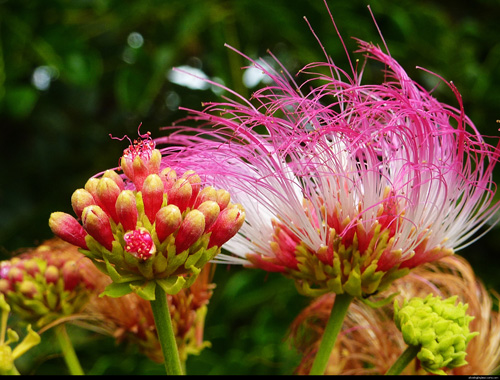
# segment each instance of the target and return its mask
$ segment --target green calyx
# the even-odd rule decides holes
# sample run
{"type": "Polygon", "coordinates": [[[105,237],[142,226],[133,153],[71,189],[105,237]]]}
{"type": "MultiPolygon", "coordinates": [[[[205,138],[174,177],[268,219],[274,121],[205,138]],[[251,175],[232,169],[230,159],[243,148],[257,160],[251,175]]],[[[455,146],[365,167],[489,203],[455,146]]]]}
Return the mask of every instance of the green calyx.
{"type": "Polygon", "coordinates": [[[469,322],[475,318],[466,314],[468,305],[460,302],[456,305],[457,295],[444,300],[431,294],[424,299],[416,297],[409,300],[404,300],[401,308],[396,300],[394,304],[394,320],[398,329],[403,333],[403,338],[408,345],[422,347],[416,357],[421,361],[422,366],[426,371],[436,374],[445,374],[442,368],[454,368],[468,364],[465,359],[467,343],[479,333],[469,331],[469,322]]]}

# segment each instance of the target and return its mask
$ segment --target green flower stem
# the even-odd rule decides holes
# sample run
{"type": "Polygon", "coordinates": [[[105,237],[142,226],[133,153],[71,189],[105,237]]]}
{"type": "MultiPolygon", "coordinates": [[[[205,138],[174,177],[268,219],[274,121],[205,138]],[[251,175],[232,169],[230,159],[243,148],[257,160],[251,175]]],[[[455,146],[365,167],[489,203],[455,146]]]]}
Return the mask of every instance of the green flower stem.
{"type": "Polygon", "coordinates": [[[55,333],[63,354],[64,359],[71,375],[84,375],[84,373],[70,339],[67,333],[66,328],[64,322],[55,327],[55,333]]]}
{"type": "Polygon", "coordinates": [[[399,375],[417,355],[421,348],[420,346],[409,345],[406,349],[388,370],[385,375],[399,375]]]}
{"type": "Polygon", "coordinates": [[[334,347],[337,336],[341,329],[345,317],[350,304],[354,298],[350,295],[346,294],[336,294],[334,304],[329,318],[317,353],[310,372],[310,375],[323,375],[326,369],[330,355],[334,347]]]}
{"type": "Polygon", "coordinates": [[[167,374],[168,375],[183,375],[183,372],[173,328],[166,294],[162,287],[157,285],[155,291],[155,300],[150,301],[157,331],[165,362],[164,362],[167,374]]]}

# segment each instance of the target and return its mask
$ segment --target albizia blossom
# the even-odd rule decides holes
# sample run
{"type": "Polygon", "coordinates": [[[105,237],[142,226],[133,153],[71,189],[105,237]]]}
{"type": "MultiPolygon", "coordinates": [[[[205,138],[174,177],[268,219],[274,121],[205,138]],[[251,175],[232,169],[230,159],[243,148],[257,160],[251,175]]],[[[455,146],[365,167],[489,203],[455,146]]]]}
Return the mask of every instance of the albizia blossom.
{"type": "MultiPolygon", "coordinates": [[[[498,148],[487,143],[464,112],[460,94],[454,85],[439,78],[456,95],[457,108],[440,102],[425,89],[410,78],[394,58],[377,46],[359,40],[359,51],[367,59],[349,74],[331,61],[311,63],[299,71],[302,84],[298,84],[276,59],[277,70],[262,61],[249,61],[273,80],[273,84],[257,91],[247,100],[226,88],[238,100],[206,104],[202,111],[191,111],[188,121],[197,121],[205,130],[176,125],[170,135],[156,142],[186,145],[177,155],[180,162],[189,158],[197,163],[198,173],[212,178],[213,183],[230,191],[232,199],[245,207],[246,219],[238,234],[224,246],[232,255],[218,255],[217,262],[237,263],[283,274],[295,280],[300,292],[315,296],[328,292],[355,296],[367,296],[385,288],[395,279],[405,275],[412,268],[450,255],[470,242],[499,208],[499,203],[493,204],[495,186],[492,180],[492,170],[498,159],[498,148]],[[363,71],[370,61],[378,61],[385,66],[383,82],[375,84],[362,84],[363,71]]],[[[173,161],[172,146],[162,150],[173,161]]]]}
{"type": "MultiPolygon", "coordinates": [[[[498,302],[498,295],[493,299],[468,262],[458,255],[444,258],[436,262],[426,264],[416,269],[403,279],[395,281],[388,290],[375,298],[379,298],[396,291],[401,293],[395,298],[399,301],[415,297],[424,297],[431,293],[443,297],[457,296],[458,300],[468,305],[467,313],[475,318],[470,323],[470,331],[480,332],[467,346],[466,365],[452,369],[446,369],[447,374],[458,375],[482,375],[493,374],[500,364],[500,313],[492,310],[493,302],[498,302]]],[[[403,336],[394,323],[392,303],[380,308],[373,308],[355,300],[351,305],[344,322],[343,328],[332,351],[325,375],[383,375],[406,348],[403,336]]],[[[303,375],[308,373],[336,295],[326,294],[312,302],[295,320],[292,325],[290,335],[292,344],[303,354],[303,359],[296,372],[303,375]]],[[[428,373],[420,367],[419,359],[415,359],[404,371],[403,375],[424,375],[428,373]]]]}

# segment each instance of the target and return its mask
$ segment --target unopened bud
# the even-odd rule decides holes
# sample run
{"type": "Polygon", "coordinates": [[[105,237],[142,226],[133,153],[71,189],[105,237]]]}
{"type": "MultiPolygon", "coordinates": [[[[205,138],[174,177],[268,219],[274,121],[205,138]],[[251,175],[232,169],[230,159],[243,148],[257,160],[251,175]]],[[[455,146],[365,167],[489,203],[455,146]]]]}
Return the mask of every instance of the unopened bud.
{"type": "Polygon", "coordinates": [[[121,223],[125,231],[134,230],[137,224],[138,214],[135,197],[134,193],[130,190],[125,190],[120,193],[117,199],[116,204],[116,211],[119,223],[121,223]]]}
{"type": "Polygon", "coordinates": [[[46,282],[49,283],[55,283],[58,281],[59,277],[59,270],[56,266],[52,265],[48,265],[46,269],[44,274],[46,282]]]}
{"type": "Polygon", "coordinates": [[[170,205],[161,208],[156,215],[155,222],[155,228],[159,241],[162,242],[171,234],[177,230],[180,226],[182,222],[182,216],[180,211],[178,207],[174,205],[170,205]]]}
{"type": "Polygon", "coordinates": [[[218,204],[216,202],[212,201],[206,201],[197,207],[198,210],[202,212],[205,218],[205,231],[208,231],[218,218],[220,212],[220,208],[218,204]]]}
{"type": "Polygon", "coordinates": [[[98,242],[107,249],[110,250],[112,249],[112,243],[114,240],[108,216],[100,207],[95,205],[92,205],[87,207],[83,210],[82,217],[83,226],[88,233],[90,235],[98,242]]]}
{"type": "Polygon", "coordinates": [[[106,170],[102,177],[103,178],[109,178],[113,180],[118,186],[121,189],[119,190],[123,190],[125,189],[125,185],[122,177],[117,173],[113,170],[106,170]]]}
{"type": "Polygon", "coordinates": [[[145,179],[142,191],[142,196],[144,204],[144,211],[150,222],[154,223],[156,214],[161,207],[163,202],[164,185],[159,175],[155,174],[151,174],[145,179]]]}
{"type": "Polygon", "coordinates": [[[118,218],[117,218],[115,205],[118,197],[121,191],[119,187],[115,182],[115,181],[109,178],[104,177],[99,180],[97,187],[97,193],[103,209],[113,220],[117,222],[118,218]]]}
{"type": "Polygon", "coordinates": [[[230,193],[223,189],[219,189],[218,191],[217,189],[217,203],[218,203],[221,210],[222,211],[223,210],[229,205],[230,201],[230,193]]]}
{"type": "Polygon", "coordinates": [[[64,282],[64,289],[70,291],[74,289],[80,282],[81,278],[81,273],[80,275],[79,269],[75,261],[69,259],[63,266],[61,270],[64,282]]]}
{"type": "Polygon", "coordinates": [[[215,246],[221,247],[225,243],[235,235],[241,227],[245,218],[245,213],[243,209],[240,205],[234,205],[233,207],[229,207],[222,210],[213,226],[210,228],[211,234],[208,248],[215,246]]]}
{"type": "Polygon", "coordinates": [[[96,203],[91,193],[84,189],[78,189],[73,192],[71,199],[72,208],[76,215],[78,219],[81,219],[81,215],[84,208],[88,206],[96,203]]]}
{"type": "Polygon", "coordinates": [[[186,179],[182,178],[175,182],[171,189],[169,189],[168,194],[168,203],[178,206],[181,212],[184,212],[188,206],[191,199],[192,193],[192,188],[190,183],[186,179]]]}
{"type": "Polygon", "coordinates": [[[207,186],[205,187],[199,191],[198,195],[193,205],[194,208],[196,208],[201,204],[206,201],[217,201],[217,191],[211,186],[207,186]]]}
{"type": "Polygon", "coordinates": [[[188,212],[185,217],[180,227],[175,240],[176,249],[177,255],[187,249],[199,239],[203,233],[205,229],[205,220],[204,215],[200,211],[195,209],[188,212]]]}
{"type": "Polygon", "coordinates": [[[69,243],[77,246],[84,249],[88,249],[86,244],[85,237],[88,234],[85,230],[74,217],[66,213],[60,212],[53,212],[49,219],[49,226],[53,233],[60,238],[65,241],[69,243]]]}
{"type": "Polygon", "coordinates": [[[168,168],[165,168],[161,171],[160,176],[165,186],[165,191],[168,192],[168,191],[173,185],[176,181],[177,179],[177,175],[176,171],[171,168],[167,167],[168,168]]]}
{"type": "Polygon", "coordinates": [[[192,170],[187,170],[189,171],[184,172],[181,178],[183,178],[187,179],[190,184],[192,189],[192,193],[191,198],[189,203],[192,204],[195,200],[200,190],[201,186],[201,179],[198,174],[194,171],[192,170]]]}
{"type": "Polygon", "coordinates": [[[29,298],[32,298],[37,294],[38,290],[36,285],[33,281],[29,280],[25,280],[21,282],[20,283],[18,289],[19,292],[25,296],[29,298]]]}

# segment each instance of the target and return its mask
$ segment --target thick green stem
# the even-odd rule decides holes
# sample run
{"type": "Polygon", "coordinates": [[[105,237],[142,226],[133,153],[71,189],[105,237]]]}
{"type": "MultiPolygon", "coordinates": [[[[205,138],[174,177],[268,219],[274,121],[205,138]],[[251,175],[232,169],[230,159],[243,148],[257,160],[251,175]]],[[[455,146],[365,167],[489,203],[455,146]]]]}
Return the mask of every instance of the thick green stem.
{"type": "Polygon", "coordinates": [[[416,356],[420,350],[420,346],[415,346],[409,345],[406,349],[389,369],[385,375],[399,375],[408,365],[416,356]]]}
{"type": "Polygon", "coordinates": [[[174,333],[167,299],[165,291],[157,284],[155,292],[155,300],[150,301],[157,331],[164,358],[164,362],[167,374],[168,375],[183,375],[182,365],[181,364],[177,345],[174,333]]]}
{"type": "Polygon", "coordinates": [[[317,353],[310,372],[310,375],[323,375],[327,366],[329,358],[335,344],[336,339],[340,331],[349,306],[354,297],[347,294],[336,294],[334,304],[329,318],[317,353]]]}
{"type": "Polygon", "coordinates": [[[63,357],[65,361],[71,375],[84,375],[84,373],[70,339],[67,333],[66,328],[64,322],[54,327],[56,336],[62,351],[63,357]]]}

